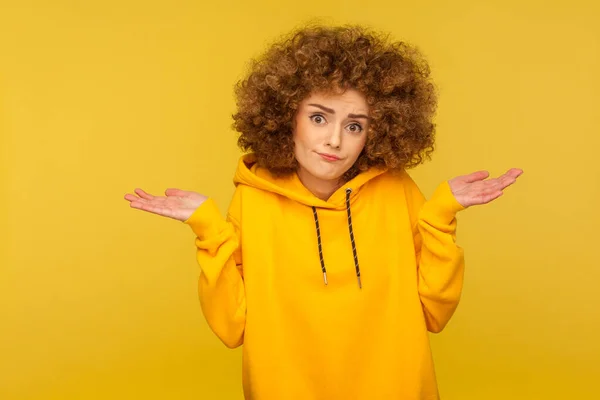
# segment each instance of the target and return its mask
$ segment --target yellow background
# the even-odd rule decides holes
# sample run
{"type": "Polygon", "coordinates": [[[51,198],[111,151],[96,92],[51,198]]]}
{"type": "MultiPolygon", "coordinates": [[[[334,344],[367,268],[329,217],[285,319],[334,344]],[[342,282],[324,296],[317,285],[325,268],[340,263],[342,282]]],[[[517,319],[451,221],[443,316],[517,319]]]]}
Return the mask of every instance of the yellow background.
{"type": "Polygon", "coordinates": [[[196,290],[197,268],[191,232],[183,224],[130,209],[122,196],[138,186],[158,194],[171,185],[213,195],[223,210],[228,205],[238,152],[230,125],[234,109],[232,86],[244,71],[247,60],[280,34],[316,16],[330,23],[365,23],[417,44],[429,58],[440,91],[438,146],[433,161],[411,172],[427,196],[443,179],[485,168],[495,176],[514,166],[526,170],[519,183],[495,203],[460,213],[459,243],[466,249],[467,271],[463,301],[446,331],[432,337],[440,388],[444,400],[549,399],[588,399],[598,397],[597,382],[600,375],[600,262],[598,258],[600,190],[599,5],[592,1],[329,1],[93,1],[2,1],[0,11],[0,154],[1,158],[0,393],[1,400],[42,399],[241,399],[240,350],[227,350],[213,335],[201,316],[196,290]]]}

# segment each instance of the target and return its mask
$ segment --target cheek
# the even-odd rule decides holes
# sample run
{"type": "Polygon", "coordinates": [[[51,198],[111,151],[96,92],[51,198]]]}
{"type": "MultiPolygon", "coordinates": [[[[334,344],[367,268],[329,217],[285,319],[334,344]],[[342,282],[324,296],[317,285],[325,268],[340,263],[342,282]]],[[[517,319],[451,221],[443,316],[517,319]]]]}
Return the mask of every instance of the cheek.
{"type": "Polygon", "coordinates": [[[296,154],[302,149],[304,148],[304,142],[302,139],[302,135],[297,134],[299,133],[294,133],[293,138],[294,146],[294,150],[296,154]]]}
{"type": "Polygon", "coordinates": [[[309,127],[305,123],[299,122],[296,124],[296,128],[293,134],[293,140],[296,147],[303,148],[310,144],[310,136],[311,138],[310,132],[311,134],[309,127]]]}
{"type": "Polygon", "coordinates": [[[352,153],[354,158],[357,159],[360,154],[364,148],[366,143],[366,136],[362,136],[362,138],[358,139],[352,146],[352,153]]]}

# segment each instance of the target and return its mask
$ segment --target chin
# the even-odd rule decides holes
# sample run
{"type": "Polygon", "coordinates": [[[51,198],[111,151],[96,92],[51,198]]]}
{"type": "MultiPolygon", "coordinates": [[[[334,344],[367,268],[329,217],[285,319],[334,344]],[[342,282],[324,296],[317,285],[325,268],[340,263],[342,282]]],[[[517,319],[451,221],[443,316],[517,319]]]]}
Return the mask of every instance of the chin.
{"type": "Polygon", "coordinates": [[[344,174],[331,174],[327,175],[314,175],[319,179],[327,181],[336,181],[341,179],[343,175],[344,174]]]}
{"type": "Polygon", "coordinates": [[[313,170],[315,171],[311,171],[313,176],[317,177],[316,178],[329,181],[341,179],[344,174],[347,170],[325,171],[313,170]]]}
{"type": "Polygon", "coordinates": [[[346,166],[345,164],[331,163],[324,161],[317,154],[317,158],[309,157],[303,158],[297,157],[300,167],[306,173],[316,179],[326,181],[336,181],[341,179],[345,173],[352,165],[346,166]]]}

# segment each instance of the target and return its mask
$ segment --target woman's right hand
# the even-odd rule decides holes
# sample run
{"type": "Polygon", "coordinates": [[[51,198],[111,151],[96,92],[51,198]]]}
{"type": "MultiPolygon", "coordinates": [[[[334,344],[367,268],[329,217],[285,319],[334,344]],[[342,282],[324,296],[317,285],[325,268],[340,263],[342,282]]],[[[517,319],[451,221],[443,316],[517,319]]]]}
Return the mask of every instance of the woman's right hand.
{"type": "Polygon", "coordinates": [[[138,209],[159,215],[182,221],[186,221],[192,215],[195,210],[207,200],[207,197],[199,193],[171,188],[165,191],[165,196],[154,196],[145,192],[144,190],[137,188],[134,194],[127,194],[124,196],[125,200],[129,201],[132,208],[138,209]]]}

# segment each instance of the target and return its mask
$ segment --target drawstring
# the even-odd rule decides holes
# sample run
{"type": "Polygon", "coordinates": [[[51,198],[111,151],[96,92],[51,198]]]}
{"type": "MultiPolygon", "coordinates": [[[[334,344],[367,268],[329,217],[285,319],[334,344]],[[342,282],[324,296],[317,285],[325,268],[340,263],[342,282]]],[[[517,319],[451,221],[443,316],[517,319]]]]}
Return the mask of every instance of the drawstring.
{"type": "Polygon", "coordinates": [[[324,259],[322,251],[322,247],[320,229],[317,213],[316,209],[313,205],[312,209],[316,227],[317,234],[318,246],[320,261],[325,285],[327,285],[328,284],[325,264],[324,263],[324,259]]]}
{"type": "MultiPolygon", "coordinates": [[[[350,238],[354,260],[355,268],[359,289],[362,289],[361,276],[353,229],[352,222],[350,204],[350,196],[353,190],[347,187],[346,192],[346,200],[347,220],[350,238]]],[[[313,205],[312,209],[316,228],[316,229],[320,261],[325,285],[328,284],[325,264],[322,249],[322,245],[319,221],[316,209],[313,205]]]]}
{"type": "Polygon", "coordinates": [[[353,189],[350,188],[346,188],[346,205],[349,231],[352,248],[354,259],[355,269],[358,282],[359,288],[362,288],[360,270],[359,263],[358,259],[353,231],[351,215],[350,204],[350,195],[353,189]]]}

